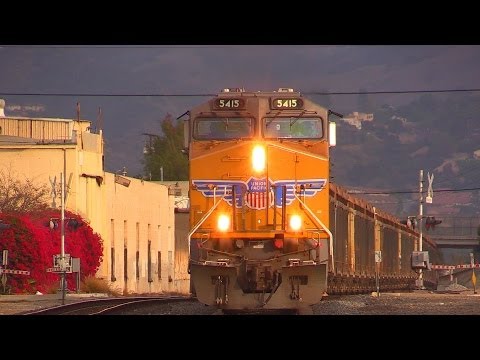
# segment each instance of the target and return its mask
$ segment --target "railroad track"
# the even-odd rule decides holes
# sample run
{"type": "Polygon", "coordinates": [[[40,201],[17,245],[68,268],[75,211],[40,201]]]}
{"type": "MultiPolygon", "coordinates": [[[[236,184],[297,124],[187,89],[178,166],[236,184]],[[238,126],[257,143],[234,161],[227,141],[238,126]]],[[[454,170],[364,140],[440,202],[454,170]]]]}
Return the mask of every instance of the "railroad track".
{"type": "Polygon", "coordinates": [[[121,314],[129,311],[133,311],[134,309],[161,303],[163,304],[175,302],[197,301],[194,297],[188,296],[161,296],[159,297],[138,297],[118,298],[96,299],[77,302],[24,313],[21,315],[112,315],[121,314]]]}
{"type": "Polygon", "coordinates": [[[235,315],[246,315],[248,316],[259,315],[263,316],[268,315],[278,316],[279,315],[309,315],[314,313],[310,307],[303,309],[274,309],[242,310],[220,310],[215,313],[215,315],[228,315],[226,316],[235,315]]]}

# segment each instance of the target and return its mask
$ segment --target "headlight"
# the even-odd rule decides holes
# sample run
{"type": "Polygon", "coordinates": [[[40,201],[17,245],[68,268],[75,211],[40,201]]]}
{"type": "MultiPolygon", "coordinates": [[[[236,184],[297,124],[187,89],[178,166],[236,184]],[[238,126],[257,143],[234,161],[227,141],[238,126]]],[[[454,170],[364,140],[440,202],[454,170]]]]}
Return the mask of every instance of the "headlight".
{"type": "Polygon", "coordinates": [[[262,145],[258,145],[254,147],[252,154],[252,165],[254,170],[258,172],[262,172],[265,168],[266,156],[265,149],[262,145]]]}
{"type": "Polygon", "coordinates": [[[289,222],[290,228],[293,231],[298,231],[301,229],[302,225],[302,218],[298,215],[292,215],[290,218],[289,222]]]}
{"type": "Polygon", "coordinates": [[[230,217],[226,215],[220,215],[218,218],[217,223],[217,227],[220,232],[224,232],[229,230],[230,226],[230,217]]]}

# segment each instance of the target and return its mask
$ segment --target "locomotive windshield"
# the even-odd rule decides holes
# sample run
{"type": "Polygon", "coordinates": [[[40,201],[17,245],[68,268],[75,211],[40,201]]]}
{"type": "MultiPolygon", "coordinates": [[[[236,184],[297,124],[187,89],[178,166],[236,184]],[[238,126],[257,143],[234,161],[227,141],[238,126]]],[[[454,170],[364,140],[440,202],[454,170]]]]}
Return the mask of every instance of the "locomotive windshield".
{"type": "Polygon", "coordinates": [[[309,139],[319,139],[323,137],[323,123],[321,118],[303,117],[268,117],[263,119],[263,132],[264,138],[286,138],[309,139]]]}
{"type": "Polygon", "coordinates": [[[202,117],[195,119],[194,126],[193,138],[200,140],[219,140],[243,138],[248,138],[253,136],[254,129],[253,122],[253,118],[233,117],[202,117]]]}

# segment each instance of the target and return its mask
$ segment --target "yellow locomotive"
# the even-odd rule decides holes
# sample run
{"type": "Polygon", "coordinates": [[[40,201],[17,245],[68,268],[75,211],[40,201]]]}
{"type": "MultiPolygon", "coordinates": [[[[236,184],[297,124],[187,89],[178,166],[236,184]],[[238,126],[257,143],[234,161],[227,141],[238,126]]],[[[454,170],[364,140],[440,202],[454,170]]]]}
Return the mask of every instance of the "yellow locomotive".
{"type": "Polygon", "coordinates": [[[185,146],[188,150],[189,166],[190,227],[188,238],[190,256],[189,265],[192,285],[199,301],[225,309],[293,309],[305,307],[319,302],[327,289],[328,272],[334,267],[332,234],[329,229],[329,202],[330,146],[335,145],[335,126],[329,120],[330,111],[289,88],[282,88],[277,91],[265,92],[247,92],[242,89],[225,89],[215,97],[190,110],[185,125],[185,146]]]}

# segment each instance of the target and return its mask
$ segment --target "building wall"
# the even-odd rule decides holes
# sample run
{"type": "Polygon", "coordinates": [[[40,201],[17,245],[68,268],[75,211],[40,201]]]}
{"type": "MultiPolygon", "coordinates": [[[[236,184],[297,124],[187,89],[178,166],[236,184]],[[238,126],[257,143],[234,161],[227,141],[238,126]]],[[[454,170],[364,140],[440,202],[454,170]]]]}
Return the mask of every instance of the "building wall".
{"type": "Polygon", "coordinates": [[[175,212],[175,278],[174,280],[176,288],[178,292],[188,294],[190,291],[190,274],[188,273],[189,251],[188,244],[189,222],[189,212],[184,210],[182,207],[175,212]]]}
{"type": "MultiPolygon", "coordinates": [[[[87,131],[79,132],[74,130],[72,124],[70,139],[67,143],[59,139],[51,139],[47,142],[32,138],[18,137],[7,134],[0,136],[0,171],[15,178],[28,179],[39,185],[44,184],[51,190],[56,189],[56,197],[49,198],[49,205],[54,208],[60,209],[61,203],[61,174],[65,173],[66,201],[65,208],[79,214],[100,234],[105,233],[104,220],[104,188],[101,183],[104,177],[103,164],[103,134],[92,134],[87,131]]],[[[51,122],[45,119],[44,121],[50,124],[45,127],[51,128],[51,124],[58,125],[63,129],[64,122],[55,119],[51,122]]],[[[7,128],[16,129],[12,123],[18,119],[8,119],[7,128]]],[[[85,121],[80,128],[87,128],[85,121]]],[[[64,132],[60,131],[58,136],[62,137],[64,132]]]]}
{"type": "Polygon", "coordinates": [[[69,140],[76,136],[75,132],[80,133],[86,131],[90,127],[90,122],[85,120],[73,121],[72,119],[40,118],[12,117],[4,117],[0,116],[0,135],[6,135],[34,139],[46,142],[53,140],[69,140]]]}
{"type": "Polygon", "coordinates": [[[106,193],[106,214],[109,225],[104,241],[105,255],[102,270],[102,274],[107,276],[114,286],[127,293],[172,292],[177,290],[174,283],[175,226],[174,211],[174,196],[168,196],[168,187],[128,177],[121,177],[130,180],[128,187],[115,182],[115,174],[106,173],[105,181],[106,193]],[[112,254],[114,254],[114,268],[112,273],[112,254]]]}
{"type": "MultiPolygon", "coordinates": [[[[128,293],[171,292],[188,293],[189,288],[182,285],[175,273],[175,239],[174,194],[169,195],[168,187],[136,179],[123,177],[129,182],[128,188],[115,181],[115,174],[107,173],[103,171],[103,133],[95,134],[89,131],[89,122],[85,121],[80,122],[67,119],[42,119],[10,118],[0,117],[0,170],[16,178],[33,180],[35,184],[46,184],[50,190],[52,181],[56,184],[57,196],[53,199],[49,199],[49,205],[60,209],[60,174],[65,173],[67,192],[66,209],[82,216],[102,238],[104,250],[102,263],[96,275],[112,282],[113,286],[128,293]],[[112,259],[112,248],[115,255],[112,259]]],[[[64,239],[68,246],[68,238],[64,239]]]]}

